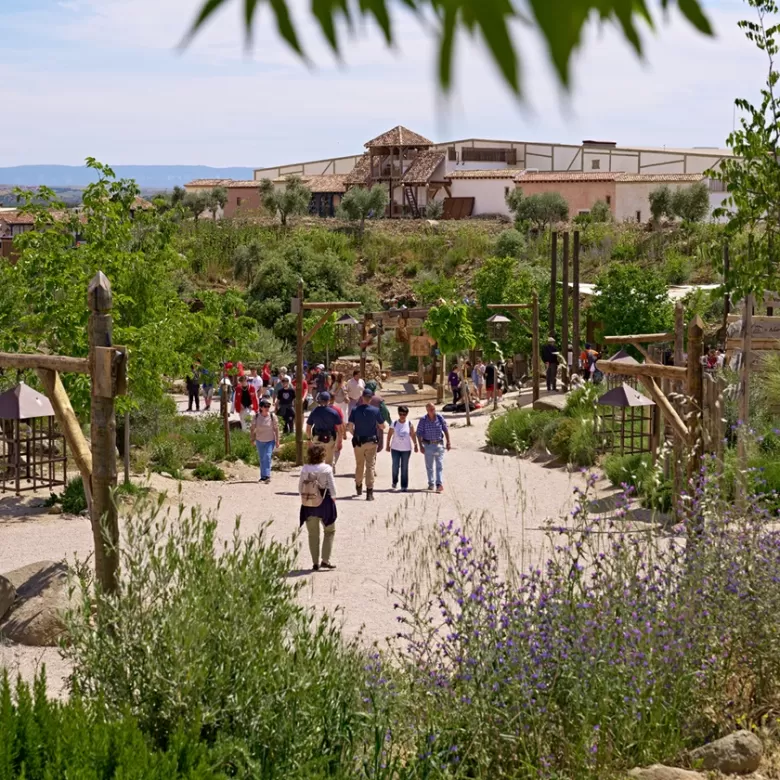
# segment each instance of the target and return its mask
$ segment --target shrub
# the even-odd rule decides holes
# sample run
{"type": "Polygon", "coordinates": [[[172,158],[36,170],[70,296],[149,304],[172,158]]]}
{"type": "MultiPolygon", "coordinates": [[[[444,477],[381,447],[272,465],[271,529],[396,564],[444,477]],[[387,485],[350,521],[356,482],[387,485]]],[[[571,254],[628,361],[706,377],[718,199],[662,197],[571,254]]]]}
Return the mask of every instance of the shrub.
{"type": "Polygon", "coordinates": [[[563,411],[564,415],[569,417],[590,416],[594,416],[597,399],[603,392],[599,386],[591,383],[587,383],[569,393],[566,399],[566,404],[563,411]]]}
{"type": "Polygon", "coordinates": [[[669,252],[666,257],[663,268],[663,274],[667,283],[671,285],[682,285],[689,281],[692,271],[690,258],[678,253],[669,252]]]}
{"type": "Polygon", "coordinates": [[[176,478],[180,477],[182,468],[192,454],[192,448],[188,441],[180,434],[159,435],[153,439],[150,446],[150,458],[152,469],[160,473],[165,472],[176,478]]]}
{"type": "Polygon", "coordinates": [[[443,200],[430,200],[425,207],[425,215],[427,219],[438,220],[442,218],[444,210],[444,204],[443,200]]]}
{"type": "Polygon", "coordinates": [[[410,589],[399,594],[407,672],[413,676],[410,739],[417,739],[409,751],[445,777],[575,778],[589,780],[623,776],[621,769],[658,762],[670,763],[686,749],[762,717],[764,706],[771,707],[780,681],[780,635],[775,617],[780,606],[780,537],[753,503],[746,515],[719,499],[716,480],[703,485],[705,514],[685,518],[699,532],[685,540],[665,534],[626,532],[620,519],[589,516],[587,495],[583,495],[566,526],[554,526],[548,534],[549,557],[543,566],[535,562],[518,577],[507,579],[495,543],[466,527],[441,524],[438,534],[436,579],[430,590],[410,589]],[[428,608],[438,605],[434,621],[428,608]]]}
{"type": "Polygon", "coordinates": [[[526,240],[522,233],[514,229],[510,229],[502,232],[499,236],[496,242],[496,257],[507,257],[518,258],[526,251],[526,240]]]}
{"type": "Polygon", "coordinates": [[[612,213],[609,205],[603,200],[597,200],[592,206],[589,213],[590,221],[594,223],[604,223],[612,221],[612,213]]]}
{"type": "Polygon", "coordinates": [[[274,450],[274,457],[281,462],[286,463],[294,463],[296,459],[296,443],[293,439],[293,441],[282,442],[279,448],[274,450]]]}
{"type": "Polygon", "coordinates": [[[226,776],[212,768],[214,760],[200,741],[197,728],[184,729],[177,727],[171,735],[169,743],[163,751],[155,750],[132,717],[121,715],[113,719],[91,709],[77,696],[64,703],[47,698],[45,670],[37,676],[32,690],[19,678],[13,690],[4,669],[0,682],[0,738],[3,748],[0,758],[0,780],[23,778],[27,780],[46,780],[50,778],[93,778],[97,780],[124,778],[128,780],[172,780],[176,778],[204,780],[226,776]]]}
{"type": "Polygon", "coordinates": [[[504,413],[493,417],[488,425],[487,436],[487,443],[491,446],[514,451],[522,452],[528,449],[542,437],[543,430],[550,420],[558,417],[558,413],[553,411],[540,411],[521,409],[511,409],[504,413]]]}
{"type": "Polygon", "coordinates": [[[193,471],[193,476],[199,479],[207,481],[222,481],[226,480],[226,474],[221,468],[212,463],[201,463],[193,471]]]}
{"type": "Polygon", "coordinates": [[[647,454],[637,454],[627,455],[611,454],[604,460],[603,467],[605,474],[613,486],[618,487],[625,485],[634,488],[638,494],[648,478],[648,472],[651,467],[651,456],[647,454]]]}
{"type": "Polygon", "coordinates": [[[77,515],[88,508],[82,477],[78,476],[70,480],[66,486],[61,498],[61,502],[62,508],[65,513],[77,515]]]}
{"type": "Polygon", "coordinates": [[[343,640],[336,621],[301,606],[296,599],[297,586],[287,577],[296,560],[293,549],[268,539],[265,528],[245,539],[237,522],[232,540],[219,544],[216,519],[181,507],[177,516],[162,513],[160,504],[139,504],[124,525],[117,593],[96,593],[85,573],[81,578],[82,606],[68,615],[69,644],[62,650],[72,664],[71,686],[91,705],[111,716],[128,711],[158,747],[172,740],[180,720],[197,721],[203,741],[219,746],[226,764],[247,767],[243,774],[254,778],[317,777],[327,767],[334,776],[340,766],[352,767],[355,746],[367,739],[364,703],[364,656],[355,641],[343,640]]]}
{"type": "Polygon", "coordinates": [[[558,457],[573,465],[580,467],[586,467],[594,464],[597,457],[598,442],[596,437],[593,416],[589,417],[567,417],[562,419],[550,440],[549,448],[558,457]]]}

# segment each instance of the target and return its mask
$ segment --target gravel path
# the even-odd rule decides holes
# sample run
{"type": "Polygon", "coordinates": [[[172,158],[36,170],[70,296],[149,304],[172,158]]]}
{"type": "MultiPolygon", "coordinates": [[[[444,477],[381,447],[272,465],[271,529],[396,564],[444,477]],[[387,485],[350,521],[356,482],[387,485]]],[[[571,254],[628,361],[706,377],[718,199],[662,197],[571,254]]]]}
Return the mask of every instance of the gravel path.
{"type": "MultiPolygon", "coordinates": [[[[344,447],[336,476],[339,515],[333,559],[338,569],[311,575],[305,538],[298,539],[300,569],[290,575],[304,579],[300,599],[320,609],[339,610],[348,634],[362,630],[367,640],[380,640],[395,633],[396,624],[390,587],[407,584],[427,566],[424,552],[440,521],[454,520],[482,526],[511,550],[513,563],[521,569],[539,556],[545,541],[541,527],[545,521],[560,518],[571,509],[573,486],[583,484],[582,476],[517,458],[483,452],[488,413],[473,414],[473,427],[467,428],[461,415],[449,415],[453,448],[445,457],[445,493],[429,494],[422,455],[412,455],[409,494],[390,491],[390,454],[378,455],[376,499],[372,504],[354,495],[354,457],[349,445],[344,447]]],[[[186,505],[197,504],[218,514],[220,534],[227,538],[232,534],[236,515],[241,515],[243,534],[253,534],[262,523],[272,521],[270,534],[284,540],[297,532],[299,501],[297,491],[298,468],[275,474],[270,485],[258,484],[255,469],[236,465],[231,468],[232,481],[223,483],[182,482],[182,499],[186,505]]],[[[0,573],[35,561],[89,556],[93,538],[87,518],[39,514],[47,510],[29,508],[30,499],[0,496],[0,573]]],[[[67,670],[56,650],[0,646],[0,663],[29,677],[41,660],[47,664],[52,690],[57,691],[67,670]]],[[[175,502],[179,483],[153,474],[150,481],[155,490],[166,490],[175,502]]],[[[411,405],[411,418],[418,419],[425,410],[411,405]]],[[[392,393],[387,394],[392,409],[392,393]]]]}

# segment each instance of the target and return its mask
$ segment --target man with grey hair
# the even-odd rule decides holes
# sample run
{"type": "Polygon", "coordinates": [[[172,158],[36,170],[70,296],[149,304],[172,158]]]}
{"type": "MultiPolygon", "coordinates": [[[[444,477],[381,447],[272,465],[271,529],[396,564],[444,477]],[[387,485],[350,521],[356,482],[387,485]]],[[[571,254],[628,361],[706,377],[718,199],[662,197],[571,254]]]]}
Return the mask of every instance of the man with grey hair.
{"type": "Polygon", "coordinates": [[[428,490],[436,489],[440,493],[444,491],[443,478],[445,443],[447,452],[451,449],[451,444],[448,425],[442,416],[437,413],[434,403],[427,403],[426,408],[426,415],[421,418],[417,427],[417,437],[420,448],[424,455],[428,482],[428,490]]]}

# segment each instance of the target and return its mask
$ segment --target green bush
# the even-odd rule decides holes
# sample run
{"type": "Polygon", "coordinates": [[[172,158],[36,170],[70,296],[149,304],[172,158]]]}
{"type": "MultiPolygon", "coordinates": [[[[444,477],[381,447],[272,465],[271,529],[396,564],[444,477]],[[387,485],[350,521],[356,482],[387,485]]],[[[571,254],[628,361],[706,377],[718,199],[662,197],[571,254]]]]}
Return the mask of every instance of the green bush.
{"type": "Polygon", "coordinates": [[[115,594],[95,593],[88,574],[81,574],[81,606],[67,616],[70,643],[62,650],[72,665],[71,683],[87,703],[113,716],[128,712],[157,747],[168,745],[182,719],[197,720],[203,741],[218,746],[224,761],[232,767],[245,767],[240,776],[256,778],[351,776],[356,749],[375,740],[363,699],[374,693],[364,687],[368,660],[356,640],[344,640],[336,620],[300,605],[296,596],[299,586],[288,576],[295,564],[295,550],[267,537],[265,528],[245,538],[237,522],[232,540],[218,541],[216,519],[182,507],[177,515],[163,514],[161,505],[139,504],[124,523],[118,586],[115,594]]]}
{"type": "Polygon", "coordinates": [[[207,481],[222,481],[226,480],[226,474],[221,468],[212,463],[201,463],[193,471],[193,476],[199,479],[207,481]]]}
{"type": "Polygon", "coordinates": [[[133,718],[120,713],[113,720],[98,709],[88,708],[78,695],[65,702],[47,699],[45,669],[36,679],[32,689],[19,679],[13,691],[5,669],[0,684],[0,780],[53,780],[61,778],[82,778],[86,780],[173,780],[177,778],[204,780],[227,776],[211,768],[215,762],[206,745],[200,743],[198,729],[193,727],[186,731],[177,726],[172,732],[165,748],[159,751],[152,746],[133,718]]]}
{"type": "Polygon", "coordinates": [[[518,258],[526,251],[526,240],[522,233],[515,229],[510,229],[502,232],[499,236],[496,242],[496,257],[507,257],[518,258]]]}
{"type": "Polygon", "coordinates": [[[611,454],[604,460],[603,467],[606,476],[613,486],[620,487],[625,484],[635,489],[638,494],[647,480],[651,469],[651,456],[647,454],[637,454],[627,455],[611,454]]]}
{"type": "Polygon", "coordinates": [[[161,473],[165,472],[176,478],[180,477],[182,469],[193,453],[193,449],[189,442],[181,434],[172,433],[158,435],[150,443],[150,458],[152,470],[161,473]]]}
{"type": "Polygon", "coordinates": [[[487,443],[491,446],[514,451],[523,452],[542,439],[545,427],[560,415],[554,411],[538,411],[522,409],[511,409],[505,413],[492,418],[488,426],[487,435],[487,443]]]}
{"type": "Polygon", "coordinates": [[[61,497],[61,503],[63,512],[77,515],[88,508],[83,482],[81,476],[70,479],[61,497]]]}
{"type": "Polygon", "coordinates": [[[294,463],[296,459],[296,443],[294,440],[281,443],[280,447],[274,450],[274,457],[281,462],[288,463],[294,463]]]}
{"type": "Polygon", "coordinates": [[[568,417],[562,418],[550,440],[549,447],[553,454],[573,465],[580,467],[592,466],[596,460],[598,452],[598,443],[594,428],[594,421],[592,417],[568,417]]]}
{"type": "Polygon", "coordinates": [[[591,383],[587,383],[581,387],[571,391],[566,398],[566,404],[562,413],[567,417],[594,416],[597,399],[603,392],[603,388],[591,383]]]}
{"type": "Polygon", "coordinates": [[[675,252],[668,253],[664,262],[663,273],[666,282],[671,285],[681,285],[686,283],[690,280],[692,271],[691,262],[690,258],[675,252]]]}

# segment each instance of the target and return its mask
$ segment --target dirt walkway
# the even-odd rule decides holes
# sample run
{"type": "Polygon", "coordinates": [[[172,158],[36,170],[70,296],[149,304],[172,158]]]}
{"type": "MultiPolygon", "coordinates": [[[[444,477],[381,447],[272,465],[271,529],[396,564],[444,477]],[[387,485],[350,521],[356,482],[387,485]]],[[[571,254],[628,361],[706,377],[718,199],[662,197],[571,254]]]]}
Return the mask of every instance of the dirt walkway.
{"type": "MultiPolygon", "coordinates": [[[[409,494],[390,491],[391,460],[387,452],[378,456],[376,500],[371,503],[355,496],[351,445],[344,448],[336,476],[339,515],[333,560],[337,565],[336,571],[311,574],[305,538],[298,539],[300,570],[291,574],[305,579],[300,598],[315,607],[340,611],[346,632],[363,631],[369,641],[395,635],[396,624],[390,587],[408,584],[411,577],[420,575],[422,552],[439,522],[467,518],[480,523],[512,550],[515,565],[522,567],[539,556],[545,539],[541,527],[546,520],[564,517],[572,505],[572,488],[582,484],[582,476],[516,458],[483,452],[489,413],[473,414],[473,426],[467,429],[461,415],[444,415],[450,420],[453,449],[445,457],[445,492],[440,495],[427,492],[423,456],[412,454],[409,494]]],[[[270,534],[284,540],[297,532],[299,502],[297,490],[298,469],[275,474],[270,485],[258,484],[255,470],[242,466],[232,469],[239,480],[224,483],[182,482],[182,499],[187,506],[197,504],[218,514],[220,534],[226,538],[232,534],[236,515],[241,515],[243,534],[253,534],[263,522],[271,521],[270,534]]],[[[89,556],[92,548],[92,536],[87,518],[34,514],[14,497],[0,498],[0,573],[35,561],[89,556]]],[[[0,646],[0,664],[19,669],[28,677],[39,659],[45,659],[54,690],[66,670],[56,651],[0,646]]],[[[155,490],[166,490],[175,502],[179,482],[153,475],[150,481],[155,490]]],[[[413,406],[410,416],[418,420],[424,409],[413,406]]]]}

